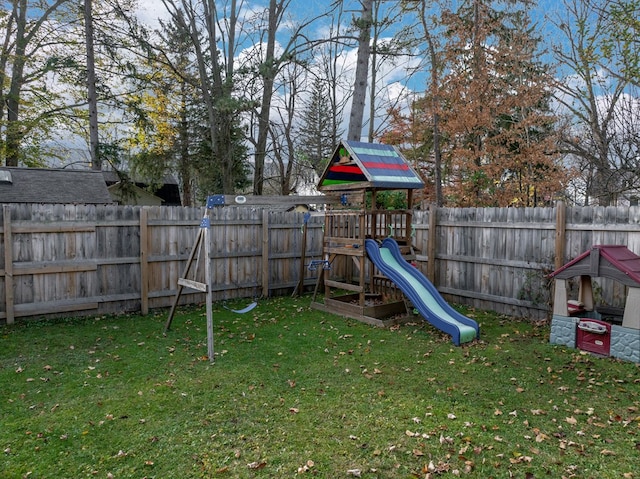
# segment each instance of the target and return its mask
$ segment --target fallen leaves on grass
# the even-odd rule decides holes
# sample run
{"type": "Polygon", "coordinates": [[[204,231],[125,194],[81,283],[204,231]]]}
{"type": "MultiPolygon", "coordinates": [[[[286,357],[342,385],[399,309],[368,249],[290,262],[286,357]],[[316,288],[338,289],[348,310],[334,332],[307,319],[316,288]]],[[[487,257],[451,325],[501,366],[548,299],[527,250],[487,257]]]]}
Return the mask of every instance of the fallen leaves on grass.
{"type": "Polygon", "coordinates": [[[540,443],[544,441],[550,437],[543,433],[538,433],[535,438],[536,443],[540,443]]]}
{"type": "Polygon", "coordinates": [[[523,455],[519,453],[514,453],[514,457],[510,458],[509,460],[511,464],[528,463],[532,462],[533,458],[530,456],[523,455]]]}
{"type": "Polygon", "coordinates": [[[260,470],[266,467],[266,462],[262,461],[255,461],[248,464],[247,465],[248,468],[254,470],[260,470]]]}
{"type": "Polygon", "coordinates": [[[439,461],[435,464],[433,461],[429,461],[429,463],[424,465],[421,472],[430,478],[430,474],[439,474],[447,472],[451,469],[451,465],[448,463],[443,461],[439,461]]]}
{"type": "Polygon", "coordinates": [[[313,460],[309,460],[302,466],[297,468],[299,469],[297,471],[300,475],[300,473],[304,473],[309,471],[313,468],[315,464],[313,460]]]}

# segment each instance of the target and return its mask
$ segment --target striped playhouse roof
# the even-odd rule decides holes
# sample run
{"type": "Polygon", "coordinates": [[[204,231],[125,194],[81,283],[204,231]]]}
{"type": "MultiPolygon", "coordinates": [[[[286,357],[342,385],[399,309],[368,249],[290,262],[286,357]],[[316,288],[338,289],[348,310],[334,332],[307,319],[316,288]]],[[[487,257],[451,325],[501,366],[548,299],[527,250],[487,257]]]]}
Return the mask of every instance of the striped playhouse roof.
{"type": "Polygon", "coordinates": [[[335,150],[329,163],[319,181],[318,188],[321,191],[371,188],[398,189],[415,189],[424,187],[423,182],[401,154],[396,147],[390,145],[369,143],[343,140],[335,150]]]}

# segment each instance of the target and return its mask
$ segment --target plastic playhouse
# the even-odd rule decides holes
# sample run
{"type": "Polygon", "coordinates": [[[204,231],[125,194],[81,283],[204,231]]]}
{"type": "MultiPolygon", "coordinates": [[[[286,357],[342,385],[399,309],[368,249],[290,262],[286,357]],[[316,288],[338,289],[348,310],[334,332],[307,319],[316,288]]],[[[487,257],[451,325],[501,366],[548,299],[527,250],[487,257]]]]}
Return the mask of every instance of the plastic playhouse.
{"type": "Polygon", "coordinates": [[[579,349],[603,356],[611,356],[630,361],[640,363],[640,256],[636,255],[625,246],[617,245],[596,245],[549,275],[555,280],[555,287],[550,342],[579,349]],[[599,277],[612,279],[623,284],[628,290],[625,307],[621,310],[595,305],[592,280],[599,277]],[[568,297],[568,279],[579,277],[578,297],[573,300],[568,297]]]}

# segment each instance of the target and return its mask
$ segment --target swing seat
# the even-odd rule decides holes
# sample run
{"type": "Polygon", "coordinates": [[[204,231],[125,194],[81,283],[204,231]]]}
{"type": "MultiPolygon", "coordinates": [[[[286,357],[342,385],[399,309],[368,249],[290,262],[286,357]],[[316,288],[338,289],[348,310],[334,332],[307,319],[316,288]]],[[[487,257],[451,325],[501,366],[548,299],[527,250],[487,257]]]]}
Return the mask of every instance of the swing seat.
{"type": "Polygon", "coordinates": [[[323,270],[329,270],[331,269],[330,262],[327,260],[312,260],[309,264],[307,269],[310,271],[317,271],[318,267],[321,266],[323,270]]]}
{"type": "Polygon", "coordinates": [[[234,309],[230,308],[225,305],[223,305],[224,308],[237,314],[243,314],[249,312],[254,309],[257,305],[258,303],[254,301],[245,307],[241,309],[234,309]]]}

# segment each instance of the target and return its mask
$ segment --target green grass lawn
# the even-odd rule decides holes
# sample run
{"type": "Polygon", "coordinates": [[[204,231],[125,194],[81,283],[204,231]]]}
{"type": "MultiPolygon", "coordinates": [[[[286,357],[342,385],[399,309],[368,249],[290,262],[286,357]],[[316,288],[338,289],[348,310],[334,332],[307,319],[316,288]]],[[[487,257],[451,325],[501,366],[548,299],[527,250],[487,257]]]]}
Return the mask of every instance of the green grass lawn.
{"type": "Polygon", "coordinates": [[[385,330],[310,309],[310,297],[263,300],[254,311],[240,316],[214,304],[216,362],[207,361],[205,309],[183,309],[174,319],[171,331],[163,335],[166,310],[144,317],[129,315],[35,322],[0,328],[0,474],[1,478],[289,478],[293,477],[432,478],[640,478],[640,366],[548,344],[548,327],[490,313],[462,310],[481,324],[481,340],[459,348],[417,316],[414,323],[385,330]]]}

